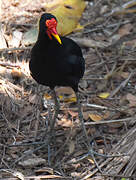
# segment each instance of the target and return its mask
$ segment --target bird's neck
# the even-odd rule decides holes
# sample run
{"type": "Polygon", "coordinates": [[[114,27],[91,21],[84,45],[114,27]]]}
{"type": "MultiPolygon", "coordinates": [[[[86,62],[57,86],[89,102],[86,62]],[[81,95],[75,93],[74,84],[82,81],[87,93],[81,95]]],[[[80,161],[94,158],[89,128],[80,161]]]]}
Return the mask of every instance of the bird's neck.
{"type": "Polygon", "coordinates": [[[48,36],[45,32],[39,32],[38,37],[38,41],[42,42],[46,42],[47,45],[50,41],[51,41],[48,36]]]}
{"type": "Polygon", "coordinates": [[[44,32],[39,32],[37,42],[38,46],[42,48],[43,46],[44,49],[50,47],[51,46],[55,46],[57,49],[57,47],[61,47],[63,46],[58,43],[60,42],[57,42],[57,41],[53,36],[51,40],[45,32],[43,33],[44,32]]]}

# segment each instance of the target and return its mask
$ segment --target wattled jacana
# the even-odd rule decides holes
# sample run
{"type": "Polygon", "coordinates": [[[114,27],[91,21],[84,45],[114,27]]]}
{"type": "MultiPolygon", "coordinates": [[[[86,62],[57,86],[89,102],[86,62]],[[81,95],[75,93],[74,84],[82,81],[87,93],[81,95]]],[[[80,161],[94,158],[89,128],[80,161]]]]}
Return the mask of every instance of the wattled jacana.
{"type": "MultiPolygon", "coordinates": [[[[49,86],[53,93],[55,101],[55,110],[56,114],[55,118],[57,117],[59,110],[59,104],[57,100],[56,94],[54,90],[55,86],[68,86],[72,88],[76,94],[78,106],[79,118],[84,129],[84,132],[86,132],[85,129],[83,122],[83,118],[81,110],[81,106],[79,101],[78,88],[78,84],[81,78],[83,77],[85,69],[85,61],[82,54],[81,49],[74,41],[68,38],[59,36],[56,29],[57,25],[57,21],[56,17],[51,14],[47,13],[44,13],[41,17],[39,23],[39,31],[38,38],[31,52],[31,57],[29,65],[32,77],[40,84],[44,85],[49,86]]],[[[54,118],[54,122],[52,124],[52,129],[54,126],[55,120],[54,118]]]]}

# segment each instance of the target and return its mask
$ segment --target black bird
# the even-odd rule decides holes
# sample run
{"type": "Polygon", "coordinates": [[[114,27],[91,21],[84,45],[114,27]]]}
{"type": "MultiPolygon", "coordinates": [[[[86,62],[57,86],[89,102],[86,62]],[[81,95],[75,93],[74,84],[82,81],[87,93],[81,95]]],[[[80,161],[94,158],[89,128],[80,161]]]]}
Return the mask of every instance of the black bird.
{"type": "Polygon", "coordinates": [[[85,69],[85,61],[82,54],[81,49],[74,41],[68,38],[59,36],[56,29],[57,25],[57,21],[56,17],[51,14],[47,13],[44,13],[41,17],[39,23],[39,31],[38,38],[31,52],[31,57],[29,65],[32,77],[40,84],[44,85],[49,86],[53,93],[55,101],[55,109],[56,115],[52,124],[52,129],[54,126],[56,116],[57,117],[59,109],[59,105],[54,88],[56,87],[54,86],[68,86],[72,88],[76,94],[78,106],[79,114],[79,118],[83,126],[83,119],[81,111],[81,106],[79,101],[78,90],[78,84],[81,78],[83,77],[85,69]]]}

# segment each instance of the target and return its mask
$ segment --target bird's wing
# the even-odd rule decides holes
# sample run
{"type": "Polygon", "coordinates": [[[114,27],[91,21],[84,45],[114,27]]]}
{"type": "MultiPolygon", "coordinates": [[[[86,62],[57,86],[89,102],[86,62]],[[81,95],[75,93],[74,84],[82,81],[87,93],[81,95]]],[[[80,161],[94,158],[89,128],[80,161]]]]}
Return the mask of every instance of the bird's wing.
{"type": "Polygon", "coordinates": [[[85,68],[85,62],[83,57],[74,55],[72,55],[70,56],[68,61],[71,67],[72,73],[73,75],[79,78],[82,78],[84,74],[85,68]]]}
{"type": "Polygon", "coordinates": [[[60,74],[63,74],[65,76],[72,76],[79,79],[83,77],[85,69],[85,65],[84,58],[79,56],[73,55],[71,55],[67,57],[60,62],[62,63],[59,63],[58,70],[58,74],[60,71],[60,74]]]}

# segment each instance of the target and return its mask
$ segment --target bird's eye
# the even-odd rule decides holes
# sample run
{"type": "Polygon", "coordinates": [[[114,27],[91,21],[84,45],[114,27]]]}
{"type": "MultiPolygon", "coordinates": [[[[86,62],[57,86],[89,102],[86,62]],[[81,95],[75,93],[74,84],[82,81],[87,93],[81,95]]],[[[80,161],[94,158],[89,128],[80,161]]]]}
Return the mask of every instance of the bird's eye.
{"type": "Polygon", "coordinates": [[[48,28],[51,28],[55,26],[56,28],[57,24],[57,21],[53,18],[49,20],[45,20],[47,21],[45,23],[48,28]]]}

